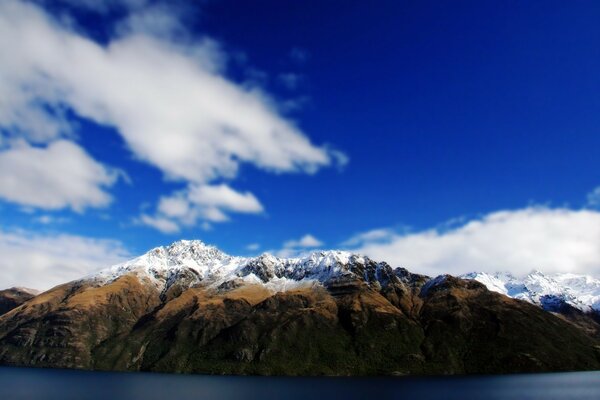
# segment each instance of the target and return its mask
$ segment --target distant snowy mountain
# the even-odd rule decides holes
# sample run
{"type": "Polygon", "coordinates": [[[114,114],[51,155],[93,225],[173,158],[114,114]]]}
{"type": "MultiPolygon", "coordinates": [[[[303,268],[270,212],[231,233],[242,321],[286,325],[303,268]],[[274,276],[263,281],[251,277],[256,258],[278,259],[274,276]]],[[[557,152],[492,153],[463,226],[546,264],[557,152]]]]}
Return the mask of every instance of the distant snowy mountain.
{"type": "Polygon", "coordinates": [[[500,273],[490,274],[483,272],[473,272],[460,276],[465,279],[474,279],[485,285],[490,290],[501,293],[513,298],[529,301],[551,311],[562,304],[567,304],[586,312],[594,310],[600,312],[600,280],[588,276],[571,274],[545,274],[539,271],[535,271],[520,279],[508,273],[500,273]]]}

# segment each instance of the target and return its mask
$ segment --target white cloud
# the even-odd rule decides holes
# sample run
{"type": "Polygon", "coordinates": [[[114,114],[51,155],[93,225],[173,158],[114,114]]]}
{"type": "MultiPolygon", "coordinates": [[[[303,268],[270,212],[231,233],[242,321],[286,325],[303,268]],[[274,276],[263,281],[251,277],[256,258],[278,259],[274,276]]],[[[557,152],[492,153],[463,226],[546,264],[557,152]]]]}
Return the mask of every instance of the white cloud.
{"type": "Polygon", "coordinates": [[[162,197],[159,202],[158,208],[158,212],[163,215],[170,218],[187,218],[192,212],[190,203],[185,197],[181,195],[166,197],[162,197]]]}
{"type": "Polygon", "coordinates": [[[282,248],[278,249],[274,249],[268,250],[265,252],[273,254],[278,257],[285,258],[298,257],[306,255],[310,252],[316,248],[324,245],[324,243],[313,235],[309,233],[298,239],[289,240],[283,243],[282,248]]]}
{"type": "Polygon", "coordinates": [[[142,214],[139,218],[137,222],[154,228],[158,230],[163,233],[169,234],[172,233],[176,233],[180,231],[178,224],[167,218],[163,217],[156,217],[150,216],[146,214],[142,214]]]}
{"type": "Polygon", "coordinates": [[[507,271],[516,274],[525,274],[536,268],[548,273],[565,272],[600,275],[600,212],[585,210],[556,209],[541,207],[532,207],[519,210],[495,212],[457,227],[446,230],[434,229],[406,234],[394,233],[384,230],[367,233],[360,244],[356,240],[353,249],[376,259],[389,262],[392,266],[403,266],[413,271],[434,275],[445,273],[459,274],[471,271],[484,271],[488,272],[507,271]]]}
{"type": "Polygon", "coordinates": [[[324,243],[312,235],[310,234],[306,234],[299,239],[286,241],[284,244],[284,248],[288,249],[299,248],[312,248],[322,246],[324,243]]]}
{"type": "Polygon", "coordinates": [[[15,231],[11,232],[0,230],[0,288],[6,288],[14,286],[23,286],[43,290],[81,277],[98,270],[120,262],[130,257],[129,253],[119,241],[89,238],[72,235],[43,235],[26,231],[15,231]]]}
{"type": "Polygon", "coordinates": [[[259,249],[261,247],[259,243],[250,243],[252,244],[248,244],[245,248],[250,251],[255,251],[259,249]]]}
{"type": "Polygon", "coordinates": [[[587,195],[587,206],[590,207],[600,207],[600,186],[598,186],[592,191],[587,195]]]}
{"type": "MultiPolygon", "coordinates": [[[[263,206],[251,192],[239,192],[224,184],[219,185],[191,185],[186,189],[169,196],[162,197],[159,202],[155,217],[144,215],[140,218],[139,222],[157,229],[164,233],[171,233],[178,232],[182,226],[194,226],[198,220],[214,223],[225,222],[229,220],[228,212],[251,214],[259,214],[263,212],[263,206]]],[[[210,229],[210,225],[203,224],[203,229],[210,229]]]]}
{"type": "Polygon", "coordinates": [[[75,143],[65,140],[57,140],[45,147],[34,147],[23,141],[14,142],[8,149],[0,152],[0,198],[23,205],[47,209],[57,209],[69,207],[76,211],[81,212],[87,207],[103,207],[111,203],[111,196],[104,190],[114,184],[118,178],[119,172],[108,168],[97,162],[75,143]]]}
{"type": "Polygon", "coordinates": [[[374,229],[366,232],[359,233],[353,236],[349,239],[342,243],[343,246],[356,246],[365,243],[370,243],[383,242],[388,241],[395,236],[395,230],[388,228],[382,228],[378,229],[374,229]]]}
{"type": "Polygon", "coordinates": [[[242,193],[236,191],[224,184],[211,186],[207,185],[198,186],[194,186],[190,189],[189,196],[190,201],[194,204],[206,207],[212,207],[244,213],[259,213],[263,211],[263,207],[253,194],[248,192],[242,193]]]}
{"type": "MultiPolygon", "coordinates": [[[[207,39],[193,43],[175,43],[160,37],[161,25],[168,31],[171,21],[157,20],[154,14],[131,20],[126,30],[103,46],[61,25],[33,4],[7,0],[0,3],[0,51],[11,56],[0,58],[0,129],[16,132],[30,141],[47,142],[69,134],[72,128],[68,119],[60,118],[62,110],[68,108],[83,117],[116,129],[136,158],[160,169],[167,179],[184,182],[190,195],[196,188],[208,187],[214,180],[235,178],[240,164],[247,163],[271,172],[296,172],[313,173],[322,167],[348,162],[346,156],[327,147],[316,147],[296,125],[280,115],[275,101],[256,88],[247,88],[226,78],[223,71],[225,57],[215,42],[207,39]]],[[[202,206],[199,215],[191,219],[224,220],[226,216],[223,211],[240,212],[238,208],[226,204],[231,193],[221,189],[224,199],[215,207],[202,206]]],[[[257,208],[250,197],[246,196],[247,205],[257,208]]]]}

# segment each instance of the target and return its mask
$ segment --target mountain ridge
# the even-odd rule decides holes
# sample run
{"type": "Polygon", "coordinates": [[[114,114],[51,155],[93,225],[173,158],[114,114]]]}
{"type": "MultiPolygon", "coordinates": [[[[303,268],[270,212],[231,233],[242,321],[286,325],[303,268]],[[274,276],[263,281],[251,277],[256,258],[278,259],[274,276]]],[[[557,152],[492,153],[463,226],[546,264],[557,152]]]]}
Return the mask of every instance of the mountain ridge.
{"type": "MultiPolygon", "coordinates": [[[[157,247],[138,257],[90,275],[86,278],[107,282],[123,274],[141,272],[154,277],[167,273],[165,285],[167,290],[171,279],[178,276],[182,269],[188,268],[197,272],[195,284],[203,281],[214,286],[240,283],[266,283],[272,290],[281,291],[312,281],[324,283],[331,279],[353,273],[352,269],[342,267],[358,263],[374,265],[371,277],[365,276],[367,282],[379,282],[378,269],[388,264],[384,262],[377,262],[364,255],[341,250],[319,250],[307,252],[303,256],[286,258],[267,253],[254,257],[231,256],[218,249],[199,240],[180,240],[168,246],[157,247]]],[[[475,272],[459,275],[462,279],[473,279],[482,283],[490,290],[550,309],[558,303],[564,303],[585,312],[598,312],[600,308],[600,281],[590,276],[567,273],[561,274],[545,274],[538,270],[533,270],[521,279],[507,272],[488,273],[484,272],[475,272]]],[[[432,280],[438,277],[427,277],[432,280]]]]}
{"type": "Polygon", "coordinates": [[[569,273],[545,274],[537,269],[522,278],[518,278],[509,273],[499,272],[491,274],[483,272],[476,272],[460,275],[463,279],[474,279],[484,284],[490,290],[518,299],[527,301],[545,308],[551,308],[558,302],[567,304],[584,312],[600,312],[600,280],[587,275],[580,275],[569,273]]]}
{"type": "Polygon", "coordinates": [[[327,284],[338,279],[350,278],[360,273],[368,284],[384,284],[390,279],[381,274],[381,270],[390,266],[384,262],[377,262],[365,256],[341,250],[323,250],[313,251],[299,257],[283,258],[267,253],[254,257],[241,257],[228,255],[217,248],[198,240],[181,240],[170,245],[155,248],[136,258],[89,275],[82,279],[101,285],[112,281],[125,274],[134,274],[149,279],[155,285],[165,292],[187,272],[188,278],[187,285],[201,284],[213,289],[244,284],[262,284],[274,292],[292,289],[316,283],[327,284]]]}

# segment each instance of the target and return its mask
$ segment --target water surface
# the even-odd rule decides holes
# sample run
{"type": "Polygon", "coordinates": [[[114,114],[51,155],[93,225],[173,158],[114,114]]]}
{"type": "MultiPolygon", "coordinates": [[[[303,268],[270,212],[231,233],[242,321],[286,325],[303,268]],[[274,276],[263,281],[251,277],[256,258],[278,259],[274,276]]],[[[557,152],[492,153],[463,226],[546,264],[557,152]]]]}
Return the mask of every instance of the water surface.
{"type": "Polygon", "coordinates": [[[115,399],[174,399],[178,400],[193,399],[258,399],[262,400],[277,399],[295,400],[320,399],[411,399],[428,400],[484,398],[489,399],[549,400],[556,399],[600,399],[600,372],[590,372],[497,376],[441,377],[427,378],[423,377],[381,378],[314,378],[211,376],[144,373],[121,373],[0,367],[0,399],[91,399],[96,400],[115,399]]]}

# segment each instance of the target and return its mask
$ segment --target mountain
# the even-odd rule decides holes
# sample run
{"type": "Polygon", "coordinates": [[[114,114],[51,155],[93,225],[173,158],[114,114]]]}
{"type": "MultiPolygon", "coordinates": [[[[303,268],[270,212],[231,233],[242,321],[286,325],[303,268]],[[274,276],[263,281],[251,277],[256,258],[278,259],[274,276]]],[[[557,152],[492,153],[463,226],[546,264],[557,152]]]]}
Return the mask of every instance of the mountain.
{"type": "Polygon", "coordinates": [[[600,341],[579,326],[535,305],[489,290],[480,282],[444,275],[432,279],[359,255],[338,251],[319,251],[300,258],[285,259],[266,254],[253,258],[234,257],[199,241],[179,241],[167,247],[159,247],[133,260],[56,287],[29,300],[0,317],[0,364],[104,370],[131,370],[224,374],[299,375],[348,375],[498,373],[600,369],[600,341]]]}
{"type": "Polygon", "coordinates": [[[474,279],[484,284],[490,290],[498,292],[513,298],[524,300],[551,310],[559,303],[565,303],[584,312],[600,312],[600,280],[588,276],[571,274],[571,273],[547,275],[539,271],[534,271],[520,279],[508,273],[500,273],[490,274],[482,272],[474,272],[460,276],[465,279],[474,279]]]}
{"type": "Polygon", "coordinates": [[[36,296],[39,292],[39,291],[32,289],[18,287],[14,287],[4,290],[0,290],[0,315],[4,314],[36,296]]]}
{"type": "Polygon", "coordinates": [[[547,275],[539,271],[534,271],[523,278],[518,278],[508,273],[500,273],[490,274],[482,272],[476,272],[463,275],[460,278],[477,280],[482,283],[490,290],[540,306],[545,310],[559,315],[583,329],[590,335],[600,339],[600,280],[587,276],[568,273],[547,275]]]}

